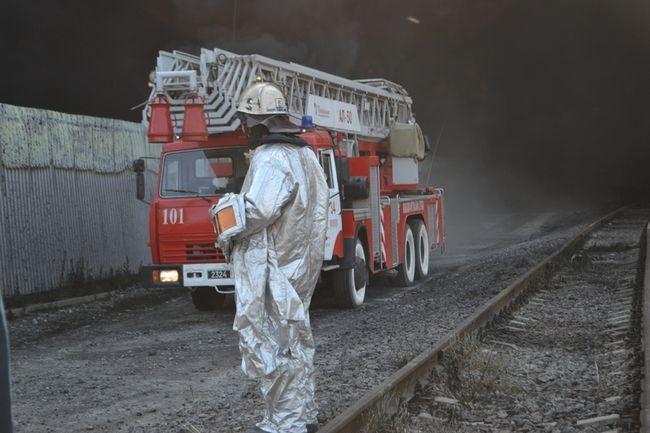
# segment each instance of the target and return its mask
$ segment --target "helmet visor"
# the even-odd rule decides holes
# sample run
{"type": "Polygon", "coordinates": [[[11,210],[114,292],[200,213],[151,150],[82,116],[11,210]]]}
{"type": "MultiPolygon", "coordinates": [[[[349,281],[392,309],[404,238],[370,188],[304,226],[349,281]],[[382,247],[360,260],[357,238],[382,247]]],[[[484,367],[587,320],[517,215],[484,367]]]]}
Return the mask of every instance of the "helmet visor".
{"type": "Polygon", "coordinates": [[[239,113],[239,117],[245,129],[246,128],[251,128],[258,125],[263,125],[272,133],[295,133],[300,132],[300,127],[296,125],[289,120],[288,116],[280,114],[278,115],[253,115],[245,113],[239,113]]]}

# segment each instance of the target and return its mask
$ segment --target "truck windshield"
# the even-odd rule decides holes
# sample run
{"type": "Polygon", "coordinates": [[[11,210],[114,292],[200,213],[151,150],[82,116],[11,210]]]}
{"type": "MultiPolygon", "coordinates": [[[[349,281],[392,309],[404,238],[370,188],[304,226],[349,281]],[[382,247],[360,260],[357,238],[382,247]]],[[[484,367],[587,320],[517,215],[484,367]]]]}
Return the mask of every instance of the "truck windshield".
{"type": "Polygon", "coordinates": [[[219,195],[231,192],[238,193],[241,188],[247,169],[242,149],[202,149],[198,150],[183,151],[166,154],[163,161],[161,188],[161,197],[185,197],[219,195]]]}

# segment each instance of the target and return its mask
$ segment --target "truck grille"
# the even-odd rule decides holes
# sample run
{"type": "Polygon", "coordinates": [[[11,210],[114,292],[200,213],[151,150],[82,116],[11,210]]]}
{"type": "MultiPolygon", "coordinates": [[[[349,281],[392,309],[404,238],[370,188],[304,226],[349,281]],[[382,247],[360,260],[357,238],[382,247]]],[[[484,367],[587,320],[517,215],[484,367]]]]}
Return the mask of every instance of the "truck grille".
{"type": "Polygon", "coordinates": [[[173,235],[161,236],[160,241],[160,264],[204,263],[226,262],[225,258],[221,250],[215,247],[214,240],[204,236],[189,234],[184,234],[183,236],[173,235]]]}
{"type": "Polygon", "coordinates": [[[188,261],[195,262],[215,261],[216,260],[220,261],[224,260],[224,256],[220,249],[215,248],[214,244],[208,244],[186,244],[186,257],[188,261]]]}

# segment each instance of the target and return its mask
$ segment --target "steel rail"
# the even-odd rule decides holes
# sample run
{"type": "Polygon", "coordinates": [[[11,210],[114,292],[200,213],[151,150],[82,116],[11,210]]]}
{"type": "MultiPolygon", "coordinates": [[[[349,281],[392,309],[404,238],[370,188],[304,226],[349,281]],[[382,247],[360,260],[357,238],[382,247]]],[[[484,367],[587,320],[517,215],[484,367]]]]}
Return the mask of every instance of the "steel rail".
{"type": "Polygon", "coordinates": [[[559,249],[544,259],[488,301],[448,334],[432,348],[423,352],[365,395],[359,400],[320,429],[318,433],[356,433],[363,432],[377,413],[393,413],[401,403],[410,400],[418,382],[425,382],[443,353],[458,340],[483,328],[525,295],[530,294],[537,287],[537,283],[544,280],[568,256],[581,246],[591,233],[622,211],[631,207],[627,205],[607,214],[589,225],[559,249]]]}

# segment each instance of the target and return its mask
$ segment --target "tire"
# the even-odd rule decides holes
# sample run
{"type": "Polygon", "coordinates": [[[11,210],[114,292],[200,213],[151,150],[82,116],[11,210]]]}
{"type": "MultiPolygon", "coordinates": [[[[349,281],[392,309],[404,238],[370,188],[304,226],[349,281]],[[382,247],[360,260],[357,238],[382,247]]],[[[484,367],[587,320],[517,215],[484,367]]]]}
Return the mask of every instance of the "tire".
{"type": "Polygon", "coordinates": [[[362,242],[356,238],[355,249],[355,263],[353,268],[334,271],[333,278],[334,293],[337,305],[344,308],[356,308],[362,305],[365,299],[365,295],[368,284],[368,267],[366,257],[365,249],[362,242]]]}
{"type": "Polygon", "coordinates": [[[410,225],[406,223],[404,234],[404,241],[403,262],[398,265],[397,269],[398,273],[396,277],[396,283],[400,286],[407,287],[413,284],[415,280],[415,271],[416,265],[415,240],[413,235],[413,231],[410,225]]]}
{"type": "Polygon", "coordinates": [[[422,220],[417,219],[410,225],[414,234],[416,255],[415,266],[415,276],[418,281],[424,279],[429,275],[430,267],[429,263],[430,253],[430,248],[428,234],[426,227],[422,221],[422,220]]]}
{"type": "Polygon", "coordinates": [[[226,308],[231,304],[231,299],[232,295],[226,295],[218,293],[213,287],[195,287],[191,289],[192,302],[198,311],[213,311],[226,308]]]}

